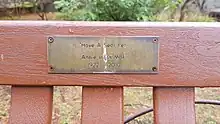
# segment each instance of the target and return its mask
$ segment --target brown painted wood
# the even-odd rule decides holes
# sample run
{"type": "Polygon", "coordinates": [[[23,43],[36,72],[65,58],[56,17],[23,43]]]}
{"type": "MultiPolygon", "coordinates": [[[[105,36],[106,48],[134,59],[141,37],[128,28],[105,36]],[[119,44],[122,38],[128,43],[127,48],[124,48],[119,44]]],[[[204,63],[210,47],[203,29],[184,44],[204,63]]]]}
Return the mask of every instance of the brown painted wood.
{"type": "Polygon", "coordinates": [[[154,88],[153,92],[154,102],[154,124],[195,124],[195,105],[194,103],[195,99],[194,88],[154,88]]]}
{"type": "Polygon", "coordinates": [[[122,124],[123,122],[123,87],[83,87],[83,95],[82,114],[81,123],[84,124],[122,124]]]}
{"type": "Polygon", "coordinates": [[[153,23],[145,22],[147,23],[117,22],[64,22],[26,21],[0,21],[0,84],[27,85],[63,85],[104,86],[214,86],[220,86],[220,45],[219,41],[220,23],[153,23]],[[56,34],[63,35],[122,35],[131,36],[150,35],[159,36],[160,49],[159,68],[159,75],[153,75],[135,74],[119,75],[113,74],[109,75],[105,74],[54,74],[48,74],[47,55],[47,41],[46,37],[50,35],[58,35],[56,34]]]}
{"type": "Polygon", "coordinates": [[[29,87],[21,86],[23,87],[17,86],[12,86],[11,106],[10,111],[10,116],[9,123],[12,124],[51,124],[52,114],[52,105],[53,91],[53,87],[29,87]]]}

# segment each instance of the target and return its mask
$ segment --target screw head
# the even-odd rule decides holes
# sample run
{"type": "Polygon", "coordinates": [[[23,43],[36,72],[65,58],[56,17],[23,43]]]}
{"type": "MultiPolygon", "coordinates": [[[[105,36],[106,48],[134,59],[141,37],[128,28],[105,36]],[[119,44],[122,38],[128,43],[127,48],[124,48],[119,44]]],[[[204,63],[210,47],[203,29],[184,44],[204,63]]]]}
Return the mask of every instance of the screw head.
{"type": "Polygon", "coordinates": [[[54,68],[51,64],[49,67],[50,71],[53,71],[54,69],[54,68]]]}
{"type": "Polygon", "coordinates": [[[153,43],[158,43],[158,38],[154,38],[153,41],[153,43]]]}
{"type": "Polygon", "coordinates": [[[152,71],[155,71],[153,72],[157,71],[157,67],[152,67],[152,71]]]}
{"type": "Polygon", "coordinates": [[[55,40],[51,37],[49,37],[48,40],[49,43],[53,43],[54,41],[55,40]]]}

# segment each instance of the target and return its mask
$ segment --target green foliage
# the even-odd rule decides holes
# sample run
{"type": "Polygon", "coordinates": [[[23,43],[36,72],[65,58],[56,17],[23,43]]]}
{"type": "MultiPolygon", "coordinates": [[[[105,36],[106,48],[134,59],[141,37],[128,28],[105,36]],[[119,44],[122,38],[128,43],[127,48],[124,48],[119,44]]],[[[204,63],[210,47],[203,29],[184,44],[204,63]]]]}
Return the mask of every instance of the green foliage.
{"type": "Polygon", "coordinates": [[[173,8],[177,6],[177,2],[170,2],[170,0],[58,0],[54,2],[55,6],[60,12],[58,15],[58,18],[66,20],[72,20],[91,21],[155,21],[156,17],[157,14],[166,8],[173,8]]]}
{"type": "Polygon", "coordinates": [[[23,5],[22,3],[21,7],[26,8],[30,8],[34,7],[36,3],[32,2],[23,2],[23,5]]]}
{"type": "Polygon", "coordinates": [[[164,9],[164,11],[172,11],[176,10],[179,6],[181,4],[185,1],[183,0],[160,0],[158,1],[159,3],[157,4],[162,4],[166,5],[164,9]]]}

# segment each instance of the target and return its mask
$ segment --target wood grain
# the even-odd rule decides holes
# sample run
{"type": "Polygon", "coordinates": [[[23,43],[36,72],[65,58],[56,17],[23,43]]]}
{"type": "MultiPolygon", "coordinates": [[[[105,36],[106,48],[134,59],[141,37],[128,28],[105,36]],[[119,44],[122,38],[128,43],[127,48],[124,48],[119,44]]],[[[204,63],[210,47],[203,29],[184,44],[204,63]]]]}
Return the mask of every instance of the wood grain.
{"type": "Polygon", "coordinates": [[[220,43],[219,41],[220,23],[149,23],[115,22],[48,22],[42,21],[36,22],[28,21],[13,21],[9,22],[1,21],[0,24],[0,84],[27,85],[72,85],[95,86],[199,86],[203,87],[207,86],[214,87],[220,86],[220,43]],[[160,38],[159,74],[155,75],[139,74],[81,74],[48,74],[47,53],[47,41],[46,37],[50,35],[59,35],[109,35],[114,36],[118,35],[135,36],[139,35],[140,36],[159,36],[160,38]]]}
{"type": "Polygon", "coordinates": [[[194,88],[154,88],[153,92],[154,102],[154,124],[194,124],[196,123],[195,114],[195,105],[194,103],[195,99],[194,88]]]}
{"type": "Polygon", "coordinates": [[[53,87],[34,87],[16,86],[12,86],[12,93],[10,113],[9,124],[51,124],[52,114],[52,105],[53,91],[53,87]]]}
{"type": "Polygon", "coordinates": [[[81,123],[84,124],[122,124],[124,116],[123,115],[123,87],[83,87],[83,96],[82,101],[83,99],[82,106],[82,114],[81,123]]]}

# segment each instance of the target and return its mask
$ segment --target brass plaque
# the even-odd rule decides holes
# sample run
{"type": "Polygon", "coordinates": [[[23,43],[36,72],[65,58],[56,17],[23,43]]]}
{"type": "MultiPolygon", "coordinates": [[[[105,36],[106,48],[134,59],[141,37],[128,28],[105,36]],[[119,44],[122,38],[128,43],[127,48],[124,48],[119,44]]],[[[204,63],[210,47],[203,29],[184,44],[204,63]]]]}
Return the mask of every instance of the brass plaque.
{"type": "Polygon", "coordinates": [[[49,73],[158,73],[158,62],[159,48],[158,37],[150,36],[78,36],[58,35],[48,37],[48,55],[49,73]]]}

